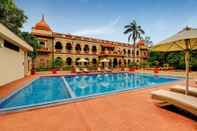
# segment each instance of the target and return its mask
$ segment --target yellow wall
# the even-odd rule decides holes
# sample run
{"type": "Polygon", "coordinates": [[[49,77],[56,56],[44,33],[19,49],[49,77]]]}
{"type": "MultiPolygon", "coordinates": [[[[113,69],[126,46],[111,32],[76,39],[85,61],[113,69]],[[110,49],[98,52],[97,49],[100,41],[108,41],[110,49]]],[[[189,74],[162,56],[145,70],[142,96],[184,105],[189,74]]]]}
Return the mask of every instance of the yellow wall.
{"type": "MultiPolygon", "coordinates": [[[[17,52],[15,51],[4,47],[0,47],[0,86],[1,86],[12,81],[22,78],[25,74],[25,70],[24,65],[27,65],[24,62],[25,57],[24,52],[21,48],[19,52],[17,52]]],[[[0,38],[0,43],[3,43],[3,39],[0,38]]],[[[27,74],[27,69],[26,72],[27,74]]]]}

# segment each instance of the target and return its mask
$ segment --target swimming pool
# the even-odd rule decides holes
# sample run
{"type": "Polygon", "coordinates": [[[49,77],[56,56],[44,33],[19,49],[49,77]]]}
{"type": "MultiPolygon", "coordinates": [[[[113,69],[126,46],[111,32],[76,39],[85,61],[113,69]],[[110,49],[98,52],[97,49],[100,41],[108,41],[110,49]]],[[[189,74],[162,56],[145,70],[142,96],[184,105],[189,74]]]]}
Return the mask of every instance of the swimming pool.
{"type": "Polygon", "coordinates": [[[24,109],[38,107],[43,107],[59,103],[63,103],[77,100],[96,96],[101,95],[123,91],[140,88],[150,87],[151,86],[175,81],[180,79],[180,78],[161,76],[157,76],[148,74],[136,73],[112,73],[110,74],[106,74],[84,75],[71,76],[49,77],[41,77],[33,81],[26,86],[16,91],[6,98],[0,102],[0,111],[15,111],[20,109],[24,109]]]}

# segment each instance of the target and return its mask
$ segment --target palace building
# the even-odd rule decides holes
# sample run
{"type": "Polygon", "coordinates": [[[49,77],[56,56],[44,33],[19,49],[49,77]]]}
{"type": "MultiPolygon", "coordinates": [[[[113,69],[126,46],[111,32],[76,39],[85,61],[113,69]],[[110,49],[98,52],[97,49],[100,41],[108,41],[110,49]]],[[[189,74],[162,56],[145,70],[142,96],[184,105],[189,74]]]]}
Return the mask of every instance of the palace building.
{"type": "Polygon", "coordinates": [[[65,66],[72,66],[77,65],[79,64],[78,60],[82,58],[86,59],[88,61],[88,65],[97,66],[99,65],[100,61],[101,60],[105,58],[109,60],[109,64],[108,62],[109,67],[113,68],[118,67],[126,67],[131,63],[135,61],[135,62],[140,63],[145,61],[148,57],[148,49],[145,45],[144,41],[140,40],[137,44],[137,48],[134,53],[133,46],[131,44],[120,42],[105,40],[98,39],[89,37],[79,36],[69,34],[65,34],[54,32],[46,22],[43,16],[42,18],[32,29],[32,34],[37,37],[40,41],[41,47],[38,51],[38,55],[35,60],[35,66],[36,68],[43,67],[49,67],[52,60],[58,58],[63,60],[65,66]],[[135,59],[133,58],[134,54],[135,52],[135,59]]]}

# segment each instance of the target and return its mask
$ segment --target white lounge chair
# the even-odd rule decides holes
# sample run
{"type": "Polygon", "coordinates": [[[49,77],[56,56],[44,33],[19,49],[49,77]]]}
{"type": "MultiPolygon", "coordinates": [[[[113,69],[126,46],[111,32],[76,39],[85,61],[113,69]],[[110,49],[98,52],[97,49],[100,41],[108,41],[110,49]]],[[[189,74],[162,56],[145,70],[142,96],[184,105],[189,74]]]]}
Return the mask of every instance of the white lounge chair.
{"type": "Polygon", "coordinates": [[[107,72],[112,72],[112,70],[107,67],[106,67],[103,69],[107,72]]]}
{"type": "MultiPolygon", "coordinates": [[[[172,87],[171,86],[170,90],[175,92],[184,93],[185,93],[186,89],[185,86],[180,85],[176,85],[172,87]]],[[[189,87],[188,94],[194,96],[196,96],[197,98],[197,88],[193,87],[189,87]]]]}
{"type": "Polygon", "coordinates": [[[89,73],[88,69],[87,68],[83,68],[83,72],[88,73],[89,73]]]}
{"type": "Polygon", "coordinates": [[[162,102],[158,103],[159,106],[173,105],[180,108],[192,113],[193,114],[196,116],[197,116],[197,98],[192,96],[188,96],[183,94],[170,91],[166,90],[156,90],[158,91],[154,91],[150,94],[152,95],[152,99],[158,100],[162,102]]]}

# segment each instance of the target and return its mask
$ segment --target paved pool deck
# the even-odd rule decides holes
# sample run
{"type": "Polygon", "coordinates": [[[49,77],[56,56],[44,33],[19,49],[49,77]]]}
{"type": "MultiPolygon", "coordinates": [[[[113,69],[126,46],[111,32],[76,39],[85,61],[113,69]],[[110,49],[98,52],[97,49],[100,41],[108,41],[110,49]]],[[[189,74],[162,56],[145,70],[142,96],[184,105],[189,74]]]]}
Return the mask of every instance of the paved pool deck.
{"type": "MultiPolygon", "coordinates": [[[[31,110],[8,114],[0,115],[0,131],[197,131],[197,121],[177,113],[164,109],[157,107],[152,99],[151,100],[150,93],[151,91],[161,89],[166,89],[174,84],[167,84],[151,88],[132,90],[125,92],[116,94],[112,94],[104,96],[99,96],[93,99],[86,100],[78,102],[66,104],[61,105],[52,107],[31,110]]],[[[39,74],[27,77],[16,81],[2,87],[0,87],[0,99],[8,95],[15,90],[33,79],[38,77],[44,74],[39,74]]],[[[197,86],[192,79],[189,84],[197,87],[197,86]]],[[[184,84],[184,80],[174,83],[175,84],[184,84]]]]}

